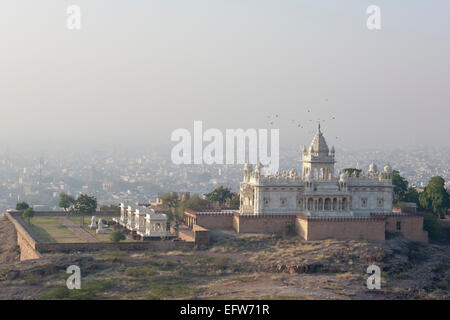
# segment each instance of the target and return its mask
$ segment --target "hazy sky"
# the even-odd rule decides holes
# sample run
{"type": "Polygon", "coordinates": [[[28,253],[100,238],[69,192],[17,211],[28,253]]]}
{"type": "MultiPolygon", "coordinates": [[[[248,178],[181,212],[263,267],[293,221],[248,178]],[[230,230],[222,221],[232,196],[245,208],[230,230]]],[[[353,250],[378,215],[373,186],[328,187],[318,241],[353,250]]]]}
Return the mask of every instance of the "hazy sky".
{"type": "Polygon", "coordinates": [[[46,144],[64,140],[72,142],[89,141],[96,143],[171,144],[170,133],[177,128],[193,129],[193,120],[202,120],[205,128],[271,128],[268,117],[280,116],[272,127],[280,129],[281,142],[300,144],[309,143],[318,118],[323,119],[322,128],[329,143],[348,147],[426,144],[449,146],[450,131],[450,2],[446,0],[421,1],[251,0],[175,0],[67,1],[5,0],[0,3],[0,98],[1,114],[0,141],[12,145],[17,141],[46,144]],[[367,8],[372,3],[381,7],[382,30],[372,32],[366,28],[367,8]],[[82,11],[80,31],[66,29],[67,5],[78,4],[82,11]]]}

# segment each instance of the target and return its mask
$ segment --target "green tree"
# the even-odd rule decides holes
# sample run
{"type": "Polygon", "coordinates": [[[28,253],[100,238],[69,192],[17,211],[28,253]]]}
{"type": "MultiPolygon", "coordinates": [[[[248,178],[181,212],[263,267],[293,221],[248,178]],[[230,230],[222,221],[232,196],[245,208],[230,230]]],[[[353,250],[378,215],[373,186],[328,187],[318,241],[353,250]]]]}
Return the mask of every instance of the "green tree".
{"type": "Polygon", "coordinates": [[[408,189],[408,182],[405,178],[400,175],[399,171],[395,170],[392,173],[392,183],[394,187],[394,203],[397,203],[403,199],[408,189]]]}
{"type": "Polygon", "coordinates": [[[434,214],[430,213],[425,213],[424,216],[424,230],[428,231],[428,235],[430,239],[434,241],[438,241],[441,240],[442,236],[442,227],[438,218],[434,214]]]}
{"type": "Polygon", "coordinates": [[[123,232],[118,230],[114,231],[113,231],[110,236],[110,240],[113,242],[118,242],[122,240],[125,240],[126,238],[123,232]]]}
{"type": "Polygon", "coordinates": [[[28,221],[28,224],[31,224],[31,218],[35,217],[34,216],[34,210],[32,208],[28,208],[26,209],[25,209],[22,215],[24,219],[24,220],[28,221]]]}
{"type": "Polygon", "coordinates": [[[161,198],[162,200],[162,205],[167,208],[176,208],[178,204],[180,201],[176,193],[167,193],[161,198]]]}
{"type": "Polygon", "coordinates": [[[16,210],[22,211],[28,209],[30,206],[25,202],[19,202],[21,203],[17,203],[16,206],[16,210]]]}
{"type": "Polygon", "coordinates": [[[239,192],[236,192],[232,194],[231,198],[227,199],[226,205],[227,204],[230,208],[237,209],[238,209],[240,205],[240,197],[239,192]]]}
{"type": "Polygon", "coordinates": [[[209,209],[210,205],[209,201],[202,199],[197,195],[194,195],[188,199],[185,199],[180,202],[177,207],[175,213],[175,217],[174,217],[177,223],[182,220],[183,220],[184,216],[184,213],[185,209],[189,209],[199,211],[209,209]]]}
{"type": "Polygon", "coordinates": [[[78,197],[74,202],[73,206],[71,210],[71,214],[72,214],[82,217],[82,222],[80,221],[81,226],[85,225],[84,224],[84,216],[87,215],[91,215],[95,213],[97,208],[97,201],[95,197],[84,194],[82,194],[78,196],[78,197]]]}
{"type": "Polygon", "coordinates": [[[425,209],[431,210],[437,217],[441,216],[443,218],[446,214],[449,208],[450,202],[449,195],[445,189],[445,182],[443,178],[439,176],[436,176],[431,178],[428,184],[425,188],[423,192],[419,196],[419,201],[421,206],[425,209]]]}
{"type": "Polygon", "coordinates": [[[162,206],[169,209],[168,220],[171,221],[178,221],[177,214],[176,214],[178,206],[180,202],[179,198],[178,198],[177,194],[173,193],[168,193],[161,197],[162,202],[162,206]]]}
{"type": "Polygon", "coordinates": [[[61,208],[63,208],[67,213],[67,209],[71,207],[74,203],[75,202],[75,198],[72,196],[65,193],[61,193],[59,197],[60,197],[58,206],[61,208]]]}
{"type": "Polygon", "coordinates": [[[409,202],[416,203],[417,206],[420,207],[419,198],[419,192],[413,187],[408,187],[408,188],[401,199],[400,200],[405,202],[409,202]]]}
{"type": "Polygon", "coordinates": [[[218,202],[221,204],[225,204],[227,200],[232,198],[233,194],[230,189],[230,188],[219,186],[211,192],[205,195],[207,200],[214,202],[218,202]]]}

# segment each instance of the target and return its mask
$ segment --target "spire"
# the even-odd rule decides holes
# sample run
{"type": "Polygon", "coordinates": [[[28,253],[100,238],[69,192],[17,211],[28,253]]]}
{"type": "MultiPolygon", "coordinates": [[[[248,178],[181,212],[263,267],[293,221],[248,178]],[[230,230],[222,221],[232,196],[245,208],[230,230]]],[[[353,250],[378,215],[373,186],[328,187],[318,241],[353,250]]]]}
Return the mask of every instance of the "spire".
{"type": "Polygon", "coordinates": [[[328,154],[329,152],[329,150],[327,144],[323,135],[321,131],[320,125],[320,121],[318,124],[318,130],[315,135],[311,143],[310,148],[310,150],[312,146],[313,152],[317,152],[321,154],[328,154]]]}

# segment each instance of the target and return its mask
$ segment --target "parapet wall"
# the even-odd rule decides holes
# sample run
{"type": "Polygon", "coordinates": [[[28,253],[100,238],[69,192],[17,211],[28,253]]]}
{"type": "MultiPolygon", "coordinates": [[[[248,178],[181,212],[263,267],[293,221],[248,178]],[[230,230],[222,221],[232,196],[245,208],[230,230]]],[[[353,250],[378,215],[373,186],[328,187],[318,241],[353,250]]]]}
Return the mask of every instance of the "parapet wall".
{"type": "MultiPolygon", "coordinates": [[[[63,211],[35,211],[34,213],[34,217],[40,217],[44,216],[51,217],[58,217],[67,216],[69,212],[63,211]]],[[[103,217],[118,217],[120,216],[120,212],[112,211],[107,211],[99,212],[101,211],[97,211],[92,215],[103,217]]],[[[22,211],[15,210],[7,212],[14,216],[21,215],[23,211],[22,211]]]]}
{"type": "Polygon", "coordinates": [[[428,242],[428,232],[423,230],[423,216],[419,215],[392,214],[386,217],[386,231],[393,233],[397,233],[401,234],[405,238],[413,241],[424,242],[428,242]],[[396,229],[400,226],[400,230],[396,229]]]}
{"type": "Polygon", "coordinates": [[[294,226],[296,215],[240,215],[236,213],[233,218],[233,225],[236,232],[241,233],[283,233],[288,231],[288,226],[290,225],[294,226]]]}
{"type": "Polygon", "coordinates": [[[385,221],[384,217],[368,218],[363,218],[331,217],[308,217],[298,216],[296,220],[296,228],[297,232],[303,239],[308,240],[339,239],[360,239],[380,241],[385,240],[385,221]]]}
{"type": "Polygon", "coordinates": [[[210,242],[210,231],[207,229],[203,227],[198,225],[194,225],[193,228],[194,236],[196,245],[203,245],[208,246],[210,242]]]}
{"type": "Polygon", "coordinates": [[[14,226],[17,234],[17,243],[20,248],[20,261],[35,259],[39,259],[41,256],[37,249],[36,250],[37,241],[27,229],[20,216],[17,214],[7,212],[6,216],[11,222],[14,226]]]}
{"type": "Polygon", "coordinates": [[[196,224],[204,227],[210,229],[232,229],[233,227],[233,214],[198,214],[200,215],[196,215],[196,224]]]}
{"type": "Polygon", "coordinates": [[[208,229],[233,229],[233,217],[236,211],[232,210],[220,210],[196,211],[189,209],[185,209],[185,224],[192,229],[194,225],[202,226],[208,229]]]}
{"type": "MultiPolygon", "coordinates": [[[[194,243],[179,241],[169,241],[171,240],[162,241],[123,242],[115,243],[111,242],[75,243],[40,243],[37,239],[33,237],[33,233],[28,228],[21,217],[22,212],[16,211],[11,212],[7,212],[6,216],[13,224],[17,233],[17,239],[21,254],[20,261],[41,258],[41,253],[45,253],[89,251],[96,251],[106,249],[113,250],[117,249],[122,250],[144,250],[148,249],[155,250],[170,250],[184,248],[192,248],[194,243]]],[[[37,216],[43,216],[40,211],[37,216]]]]}
{"type": "Polygon", "coordinates": [[[89,243],[36,243],[36,250],[41,253],[60,252],[68,253],[66,252],[87,251],[95,251],[107,249],[108,250],[144,250],[148,249],[155,250],[168,250],[184,248],[192,248],[193,244],[179,241],[178,242],[170,241],[144,241],[140,242],[125,242],[111,243],[107,242],[89,243]]]}

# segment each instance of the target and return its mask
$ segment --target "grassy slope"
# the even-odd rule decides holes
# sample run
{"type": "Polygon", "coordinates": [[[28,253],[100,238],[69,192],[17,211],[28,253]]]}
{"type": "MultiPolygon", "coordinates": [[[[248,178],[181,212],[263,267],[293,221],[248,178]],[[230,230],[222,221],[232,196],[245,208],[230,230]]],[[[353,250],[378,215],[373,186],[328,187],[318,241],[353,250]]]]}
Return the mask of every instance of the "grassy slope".
{"type": "Polygon", "coordinates": [[[219,234],[213,236],[214,246],[203,250],[158,252],[146,251],[133,252],[113,251],[68,255],[52,255],[30,266],[23,262],[19,268],[19,275],[0,282],[0,298],[85,299],[184,299],[188,298],[209,299],[231,298],[236,299],[412,299],[422,298],[449,299],[448,283],[450,278],[449,247],[430,245],[424,246],[399,239],[382,242],[352,241],[339,241],[333,240],[305,242],[295,238],[285,239],[274,236],[219,234]],[[66,274],[64,268],[71,264],[80,265],[82,272],[82,290],[70,291],[65,288],[66,274]],[[382,290],[372,292],[366,288],[366,267],[371,264],[378,264],[382,270],[382,290]]]}

